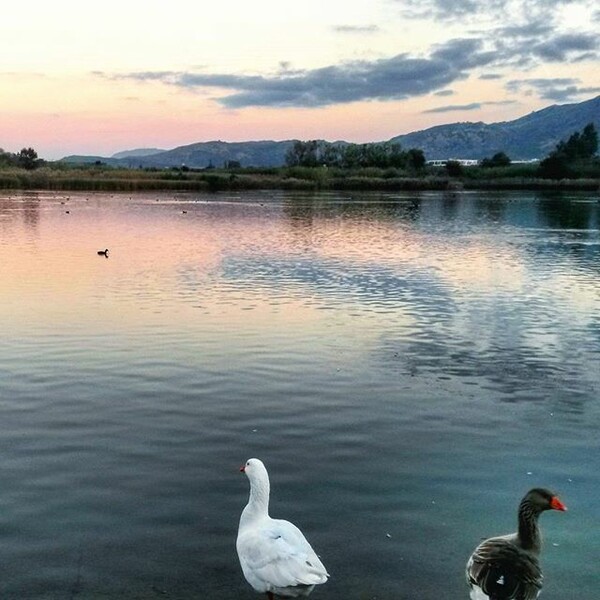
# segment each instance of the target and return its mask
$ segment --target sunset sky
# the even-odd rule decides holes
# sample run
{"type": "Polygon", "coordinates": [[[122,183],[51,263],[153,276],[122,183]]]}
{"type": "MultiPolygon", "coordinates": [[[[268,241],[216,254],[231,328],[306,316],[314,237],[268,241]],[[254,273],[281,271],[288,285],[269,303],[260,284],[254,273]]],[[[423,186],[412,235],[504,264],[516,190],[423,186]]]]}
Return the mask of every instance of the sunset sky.
{"type": "Polygon", "coordinates": [[[180,0],[133,2],[110,0],[92,4],[71,0],[40,3],[10,3],[3,10],[0,26],[0,148],[14,152],[32,145],[42,158],[55,159],[70,154],[110,155],[121,150],[144,147],[170,148],[199,141],[316,138],[362,142],[385,140],[399,134],[454,121],[499,121],[513,119],[552,104],[582,101],[600,94],[600,10],[592,0],[305,0],[301,2],[228,0],[224,3],[180,0]]]}

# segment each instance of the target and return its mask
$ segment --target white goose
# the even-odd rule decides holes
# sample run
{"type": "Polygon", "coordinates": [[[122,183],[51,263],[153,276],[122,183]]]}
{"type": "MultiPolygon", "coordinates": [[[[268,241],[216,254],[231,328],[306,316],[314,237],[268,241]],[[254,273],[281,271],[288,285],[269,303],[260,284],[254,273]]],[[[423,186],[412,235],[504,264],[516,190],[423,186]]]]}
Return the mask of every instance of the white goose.
{"type": "Polygon", "coordinates": [[[269,600],[273,600],[275,595],[286,597],[308,596],[315,585],[325,583],[329,576],[324,566],[300,530],[294,525],[286,520],[272,519],[268,513],[270,489],[268,473],[262,461],[251,457],[240,470],[246,474],[250,482],[250,491],[249,500],[241,515],[236,545],[238,556],[245,578],[257,592],[267,593],[269,600]]]}

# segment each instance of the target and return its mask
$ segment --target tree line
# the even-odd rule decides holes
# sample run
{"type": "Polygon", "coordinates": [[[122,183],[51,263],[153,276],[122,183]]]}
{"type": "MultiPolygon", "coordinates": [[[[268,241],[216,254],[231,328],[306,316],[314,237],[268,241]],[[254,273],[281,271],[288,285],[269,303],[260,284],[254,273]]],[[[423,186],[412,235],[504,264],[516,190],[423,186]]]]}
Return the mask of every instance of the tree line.
{"type": "Polygon", "coordinates": [[[555,179],[559,179],[573,177],[579,171],[587,167],[600,166],[595,156],[598,150],[598,134],[593,123],[588,123],[581,132],[576,132],[569,137],[567,141],[560,141],[555,148],[540,164],[540,174],[544,177],[555,179]]]}
{"type": "MultiPolygon", "coordinates": [[[[427,162],[423,150],[415,148],[403,150],[400,144],[391,142],[358,144],[352,144],[343,142],[333,143],[319,140],[295,141],[286,153],[285,162],[288,167],[334,167],[350,170],[370,167],[399,169],[415,174],[422,173],[427,162]]],[[[537,168],[537,176],[552,179],[559,179],[585,176],[597,177],[600,172],[600,160],[597,155],[599,145],[597,132],[594,123],[588,123],[581,132],[575,132],[566,140],[560,141],[547,157],[542,160],[537,168]]],[[[15,167],[31,170],[46,164],[30,146],[14,154],[0,149],[0,167],[15,167]]],[[[490,158],[483,158],[478,165],[483,168],[510,167],[512,161],[505,152],[498,152],[490,158]]],[[[464,167],[456,161],[447,161],[446,170],[451,177],[461,177],[464,173],[464,167]]],[[[238,161],[229,161],[225,168],[234,169],[242,167],[238,161]]]]}
{"type": "Polygon", "coordinates": [[[361,144],[333,143],[320,140],[310,140],[305,142],[296,140],[286,154],[285,159],[287,167],[301,166],[306,167],[314,167],[321,166],[351,169],[371,167],[386,168],[390,167],[417,171],[423,168],[426,162],[425,156],[422,150],[414,148],[404,151],[399,144],[390,142],[361,144]]]}
{"type": "Polygon", "coordinates": [[[32,170],[44,164],[46,162],[39,158],[37,153],[33,148],[30,147],[21,149],[18,153],[13,153],[7,152],[0,148],[0,166],[7,167],[14,167],[23,168],[27,170],[32,170]]]}

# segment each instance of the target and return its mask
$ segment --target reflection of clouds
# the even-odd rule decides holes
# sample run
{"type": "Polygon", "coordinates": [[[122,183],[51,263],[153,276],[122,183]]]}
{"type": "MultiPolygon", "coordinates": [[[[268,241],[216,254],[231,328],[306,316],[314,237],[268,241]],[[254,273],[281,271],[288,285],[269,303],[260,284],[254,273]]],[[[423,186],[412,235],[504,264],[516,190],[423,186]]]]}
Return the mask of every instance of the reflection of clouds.
{"type": "Polygon", "coordinates": [[[310,238],[305,237],[305,243],[310,245],[311,252],[325,262],[339,262],[355,269],[363,269],[367,272],[384,267],[393,272],[414,271],[439,280],[444,284],[459,289],[489,290],[498,289],[515,291],[521,288],[526,271],[521,251],[499,240],[497,236],[476,234],[471,231],[444,234],[438,230],[419,230],[417,224],[394,221],[377,221],[366,217],[362,219],[346,220],[342,223],[338,220],[314,218],[310,228],[310,238]]]}
{"type": "MultiPolygon", "coordinates": [[[[457,279],[450,286],[435,270],[410,268],[402,269],[362,264],[358,266],[337,260],[306,258],[291,259],[266,257],[230,257],[223,264],[223,277],[234,282],[242,290],[248,286],[266,296],[272,291],[285,288],[285,295],[295,295],[299,304],[310,299],[327,308],[342,307],[360,317],[372,315],[385,319],[387,324],[370,344],[376,362],[412,375],[458,378],[495,391],[512,401],[552,399],[562,404],[568,400],[570,410],[582,410],[576,398],[592,391],[598,384],[598,375],[589,369],[600,349],[600,340],[592,328],[574,327],[569,305],[554,302],[549,289],[536,289],[536,281],[524,282],[523,294],[515,294],[509,289],[490,294],[485,289],[479,294],[468,294],[456,286],[457,279]],[[564,389],[570,390],[564,399],[564,389]]],[[[480,284],[477,276],[473,275],[475,288],[480,284]]]]}
{"type": "MultiPolygon", "coordinates": [[[[376,207],[312,206],[288,211],[292,249],[266,250],[263,254],[230,256],[223,262],[224,277],[265,291],[283,289],[301,299],[316,299],[324,307],[341,306],[363,319],[370,315],[386,321],[370,344],[373,358],[380,367],[399,369],[410,375],[461,380],[493,391],[510,401],[529,400],[550,401],[571,411],[582,411],[581,398],[590,396],[600,383],[594,368],[600,348],[599,326],[590,319],[600,298],[597,271],[598,257],[597,232],[558,230],[558,234],[544,227],[544,214],[535,203],[520,205],[497,201],[490,203],[457,199],[443,203],[426,201],[383,213],[376,207]]],[[[571,207],[568,222],[590,223],[590,215],[571,207]]]]}
{"type": "Polygon", "coordinates": [[[318,297],[326,304],[345,304],[352,302],[365,305],[372,310],[403,307],[413,312],[438,310],[445,311],[453,303],[450,295],[434,273],[423,270],[408,270],[400,272],[385,266],[372,265],[366,270],[363,264],[358,266],[332,260],[317,260],[313,257],[296,259],[251,257],[241,258],[229,257],[223,263],[223,276],[228,279],[252,284],[255,288],[261,286],[274,289],[285,286],[290,294],[296,289],[299,296],[318,297]]]}
{"type": "Polygon", "coordinates": [[[590,366],[597,364],[600,351],[600,336],[597,322],[573,318],[569,305],[555,302],[551,294],[544,290],[539,294],[533,284],[527,293],[516,296],[481,297],[475,301],[456,301],[453,312],[436,319],[421,318],[416,328],[409,332],[389,330],[382,334],[379,347],[375,352],[377,360],[386,365],[401,369],[408,374],[450,379],[455,378],[500,393],[508,401],[530,400],[551,401],[561,405],[569,403],[569,410],[581,410],[578,398],[592,397],[600,382],[600,371],[590,366]]]}

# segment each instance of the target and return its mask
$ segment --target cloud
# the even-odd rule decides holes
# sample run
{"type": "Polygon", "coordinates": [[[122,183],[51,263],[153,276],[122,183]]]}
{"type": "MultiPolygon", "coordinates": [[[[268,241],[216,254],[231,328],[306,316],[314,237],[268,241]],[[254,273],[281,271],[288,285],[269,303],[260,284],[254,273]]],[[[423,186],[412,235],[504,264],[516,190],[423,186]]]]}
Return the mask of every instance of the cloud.
{"type": "Polygon", "coordinates": [[[475,0],[390,0],[397,6],[405,17],[420,19],[433,19],[441,21],[458,20],[477,20],[483,17],[501,17],[504,21],[509,18],[520,19],[524,22],[531,22],[532,19],[537,20],[541,15],[547,23],[552,20],[555,14],[562,5],[571,4],[580,4],[583,0],[489,0],[482,2],[475,0]]]}
{"type": "Polygon", "coordinates": [[[216,73],[212,74],[164,71],[146,71],[119,75],[95,74],[115,79],[131,79],[143,82],[155,81],[191,90],[206,88],[220,88],[234,92],[216,99],[223,106],[234,109],[253,106],[274,107],[317,107],[350,102],[372,100],[398,100],[433,92],[444,88],[454,82],[468,77],[470,69],[483,66],[494,60],[494,54],[485,50],[480,40],[469,38],[451,40],[434,47],[429,57],[419,58],[404,54],[372,61],[355,61],[309,70],[284,71],[269,75],[243,75],[216,73]]]}
{"type": "Polygon", "coordinates": [[[512,80],[507,82],[505,86],[508,91],[515,92],[521,92],[524,90],[534,90],[542,99],[562,102],[579,99],[582,96],[588,96],[600,93],[600,87],[579,86],[581,79],[573,78],[527,78],[529,79],[512,80]]]}
{"type": "Polygon", "coordinates": [[[395,0],[396,3],[400,5],[401,12],[406,16],[410,18],[433,18],[443,20],[449,20],[471,15],[477,14],[485,10],[489,10],[493,7],[506,5],[506,0],[489,0],[485,4],[476,0],[395,0]]]}
{"type": "MultiPolygon", "coordinates": [[[[289,62],[280,62],[278,71],[260,74],[208,72],[204,69],[185,71],[146,71],[115,75],[95,73],[113,79],[130,79],[142,82],[158,82],[195,92],[203,90],[214,95],[214,100],[227,109],[242,109],[248,107],[310,108],[364,101],[401,100],[426,94],[450,95],[446,88],[475,74],[482,80],[502,79],[500,70],[508,68],[524,70],[546,63],[570,63],[599,58],[600,37],[584,31],[563,33],[557,30],[551,21],[551,15],[545,21],[537,13],[545,7],[553,10],[558,5],[580,0],[533,0],[528,6],[534,17],[525,23],[517,21],[475,32],[468,37],[456,38],[434,45],[423,56],[405,53],[377,59],[348,61],[313,69],[292,69],[289,62]]],[[[501,8],[512,8],[517,0],[490,0],[485,4],[469,0],[423,0],[422,8],[429,10],[445,9],[453,13],[491,11],[501,8]]],[[[376,25],[342,25],[333,28],[340,33],[363,34],[379,31],[376,25]]],[[[422,6],[415,0],[407,0],[409,7],[422,6]]],[[[544,91],[556,99],[559,92],[544,91]]],[[[572,88],[569,93],[576,94],[578,88],[572,88]]],[[[529,87],[524,93],[533,93],[529,87]]]]}
{"type": "Polygon", "coordinates": [[[441,113],[459,111],[467,111],[476,110],[482,108],[482,103],[478,102],[473,103],[458,105],[450,105],[442,106],[427,110],[423,111],[425,113],[441,113]]]}
{"type": "Polygon", "coordinates": [[[340,33],[363,34],[369,34],[379,32],[380,28],[374,24],[369,25],[360,26],[352,25],[339,25],[333,27],[334,31],[340,33]]]}
{"type": "Polygon", "coordinates": [[[515,101],[509,100],[503,101],[475,102],[474,103],[464,104],[448,105],[426,110],[422,113],[441,113],[450,112],[467,111],[478,110],[485,106],[492,105],[506,105],[515,103],[515,101]]]}
{"type": "Polygon", "coordinates": [[[594,51],[598,49],[598,36],[588,33],[573,34],[569,33],[556,36],[547,41],[538,43],[531,49],[531,53],[548,61],[565,61],[575,52],[583,52],[591,57],[595,55],[594,51]]]}
{"type": "Polygon", "coordinates": [[[532,38],[542,36],[546,36],[553,31],[554,28],[547,18],[534,21],[530,21],[524,24],[512,24],[495,29],[495,35],[513,38],[532,38]]]}
{"type": "Polygon", "coordinates": [[[573,62],[598,59],[599,39],[598,32],[586,31],[563,31],[562,9],[571,4],[570,10],[580,10],[589,13],[589,23],[592,28],[598,22],[600,11],[593,11],[590,0],[490,0],[482,2],[474,0],[388,0],[399,7],[402,14],[411,18],[432,19],[439,21],[459,20],[461,24],[470,23],[476,28],[471,32],[497,52],[498,63],[515,66],[533,66],[542,62],[573,62]]]}
{"type": "Polygon", "coordinates": [[[433,93],[435,94],[433,95],[443,97],[453,95],[455,94],[454,90],[448,89],[444,89],[433,93]]]}
{"type": "Polygon", "coordinates": [[[571,63],[597,59],[600,42],[597,35],[588,32],[574,33],[560,33],[533,35],[538,31],[538,27],[532,27],[527,34],[525,29],[519,27],[517,32],[512,28],[497,28],[489,36],[488,44],[493,46],[496,53],[495,65],[527,68],[546,63],[571,63]]]}
{"type": "Polygon", "coordinates": [[[451,64],[456,64],[463,69],[472,68],[486,65],[493,62],[496,58],[496,52],[484,49],[484,45],[483,40],[476,38],[456,38],[435,46],[430,58],[437,60],[441,60],[451,64]]]}

